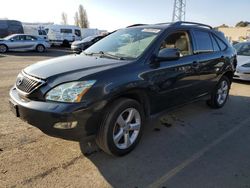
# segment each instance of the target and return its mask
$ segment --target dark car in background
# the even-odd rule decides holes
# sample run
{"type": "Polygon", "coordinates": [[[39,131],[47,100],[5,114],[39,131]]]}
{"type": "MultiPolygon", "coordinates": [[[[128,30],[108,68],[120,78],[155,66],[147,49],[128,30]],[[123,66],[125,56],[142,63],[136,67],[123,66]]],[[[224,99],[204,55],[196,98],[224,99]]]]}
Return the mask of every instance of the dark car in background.
{"type": "Polygon", "coordinates": [[[3,38],[12,34],[23,34],[24,32],[22,24],[20,21],[12,20],[0,20],[0,38],[3,38]]]}
{"type": "Polygon", "coordinates": [[[79,55],[71,55],[44,61],[31,65],[20,72],[14,86],[10,91],[10,107],[16,116],[39,128],[47,134],[64,138],[78,140],[88,136],[95,136],[97,143],[101,149],[107,153],[120,156],[128,153],[133,150],[138,143],[142,135],[145,119],[166,109],[176,107],[202,98],[206,100],[208,105],[213,108],[220,108],[224,106],[228,98],[236,61],[236,51],[226,39],[224,35],[207,25],[189,22],[177,22],[162,24],[133,26],[128,28],[118,30],[93,45],[79,55]]]}
{"type": "Polygon", "coordinates": [[[85,38],[80,41],[76,41],[72,43],[71,48],[71,49],[74,53],[78,53],[78,54],[82,52],[82,51],[86,49],[98,41],[105,37],[105,35],[96,35],[94,36],[90,36],[85,38]]]}

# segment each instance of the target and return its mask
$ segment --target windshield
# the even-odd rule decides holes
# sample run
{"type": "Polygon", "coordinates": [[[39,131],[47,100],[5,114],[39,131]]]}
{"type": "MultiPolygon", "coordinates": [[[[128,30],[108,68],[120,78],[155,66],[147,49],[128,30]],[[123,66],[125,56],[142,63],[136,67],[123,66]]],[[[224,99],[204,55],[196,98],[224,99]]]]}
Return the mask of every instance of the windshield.
{"type": "Polygon", "coordinates": [[[92,40],[97,36],[91,36],[87,37],[83,39],[82,38],[82,42],[87,42],[92,40]]]}
{"type": "Polygon", "coordinates": [[[96,43],[90,47],[85,51],[85,54],[93,54],[103,52],[117,57],[124,58],[132,58],[134,59],[140,56],[146,49],[151,43],[159,34],[161,31],[160,29],[146,28],[125,28],[127,29],[122,29],[117,31],[113,33],[101,40],[96,43]]]}
{"type": "Polygon", "coordinates": [[[16,35],[10,35],[6,37],[3,39],[8,40],[10,39],[14,36],[16,35]]]}
{"type": "Polygon", "coordinates": [[[234,47],[237,51],[238,56],[239,55],[246,56],[250,56],[250,43],[245,43],[241,44],[238,44],[234,45],[234,47]]]}

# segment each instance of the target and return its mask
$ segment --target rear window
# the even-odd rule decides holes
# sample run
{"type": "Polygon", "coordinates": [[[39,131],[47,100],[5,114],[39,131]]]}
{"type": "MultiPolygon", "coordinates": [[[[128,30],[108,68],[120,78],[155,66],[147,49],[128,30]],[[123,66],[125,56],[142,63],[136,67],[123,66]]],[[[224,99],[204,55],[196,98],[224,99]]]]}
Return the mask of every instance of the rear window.
{"type": "Polygon", "coordinates": [[[196,31],[198,30],[194,31],[194,34],[197,47],[197,53],[208,52],[212,52],[213,50],[213,46],[211,38],[209,33],[208,32],[200,31],[196,31]]]}
{"type": "Polygon", "coordinates": [[[72,34],[72,29],[61,29],[60,31],[61,33],[72,34]]]}

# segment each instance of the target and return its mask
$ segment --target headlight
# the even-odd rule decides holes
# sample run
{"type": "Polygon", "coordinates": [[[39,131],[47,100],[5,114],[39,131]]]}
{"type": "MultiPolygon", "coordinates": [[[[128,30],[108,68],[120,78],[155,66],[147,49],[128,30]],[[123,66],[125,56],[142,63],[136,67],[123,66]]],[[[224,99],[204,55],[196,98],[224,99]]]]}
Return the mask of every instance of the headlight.
{"type": "Polygon", "coordinates": [[[91,80],[89,81],[71,82],[63,84],[60,85],[54,88],[47,93],[45,98],[47,99],[45,100],[64,102],[69,102],[71,103],[80,102],[85,93],[91,88],[96,81],[95,80],[91,80]]]}
{"type": "Polygon", "coordinates": [[[249,63],[242,65],[242,67],[249,67],[250,69],[250,63],[249,63]]]}

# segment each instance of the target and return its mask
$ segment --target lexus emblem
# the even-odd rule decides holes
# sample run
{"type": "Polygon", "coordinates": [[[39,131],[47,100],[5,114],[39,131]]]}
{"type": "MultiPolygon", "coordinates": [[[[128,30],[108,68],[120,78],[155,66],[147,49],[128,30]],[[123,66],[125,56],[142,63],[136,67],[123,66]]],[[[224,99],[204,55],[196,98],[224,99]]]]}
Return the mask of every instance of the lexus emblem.
{"type": "Polygon", "coordinates": [[[19,77],[16,82],[16,85],[19,86],[22,84],[23,80],[23,78],[21,77],[19,77]]]}

